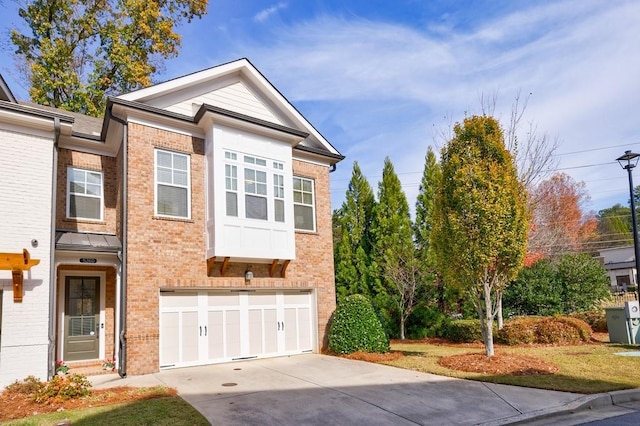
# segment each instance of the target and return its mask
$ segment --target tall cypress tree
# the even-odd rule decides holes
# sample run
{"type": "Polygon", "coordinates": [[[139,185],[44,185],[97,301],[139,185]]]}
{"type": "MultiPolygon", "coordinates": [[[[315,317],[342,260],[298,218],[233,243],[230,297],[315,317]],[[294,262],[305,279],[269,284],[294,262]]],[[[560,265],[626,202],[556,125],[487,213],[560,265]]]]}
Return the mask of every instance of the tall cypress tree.
{"type": "Polygon", "coordinates": [[[386,309],[388,317],[398,316],[400,337],[404,339],[405,329],[405,321],[415,306],[416,302],[416,290],[420,283],[413,239],[413,230],[406,196],[402,190],[400,181],[389,158],[386,157],[381,181],[378,187],[378,203],[374,211],[374,217],[372,226],[373,246],[373,254],[375,262],[381,277],[381,286],[377,289],[376,300],[380,307],[386,309]]]}
{"type": "Polygon", "coordinates": [[[422,179],[420,185],[416,203],[416,219],[414,225],[414,235],[419,259],[429,265],[433,267],[430,252],[430,236],[433,226],[434,204],[436,190],[441,174],[441,170],[434,153],[431,147],[429,147],[425,158],[425,164],[422,179]]]}
{"type": "Polygon", "coordinates": [[[334,213],[334,261],[335,265],[337,296],[342,297],[353,294],[362,294],[368,297],[372,297],[372,290],[375,277],[371,271],[371,240],[370,231],[374,206],[376,204],[373,190],[362,173],[358,163],[354,162],[351,180],[345,196],[345,200],[340,209],[334,213]]]}

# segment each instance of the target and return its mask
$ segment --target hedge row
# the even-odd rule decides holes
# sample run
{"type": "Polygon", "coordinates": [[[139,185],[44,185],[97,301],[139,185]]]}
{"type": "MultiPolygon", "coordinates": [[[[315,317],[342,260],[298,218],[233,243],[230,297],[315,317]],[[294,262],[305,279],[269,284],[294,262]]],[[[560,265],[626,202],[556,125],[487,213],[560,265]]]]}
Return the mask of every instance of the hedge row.
{"type": "MultiPolygon", "coordinates": [[[[591,327],[584,321],[577,318],[556,316],[558,317],[520,317],[512,319],[506,322],[502,330],[494,330],[495,342],[508,345],[527,344],[572,344],[590,341],[591,327]]],[[[465,342],[482,342],[482,336],[479,320],[457,320],[447,326],[444,337],[454,342],[460,343],[465,342]]]]}

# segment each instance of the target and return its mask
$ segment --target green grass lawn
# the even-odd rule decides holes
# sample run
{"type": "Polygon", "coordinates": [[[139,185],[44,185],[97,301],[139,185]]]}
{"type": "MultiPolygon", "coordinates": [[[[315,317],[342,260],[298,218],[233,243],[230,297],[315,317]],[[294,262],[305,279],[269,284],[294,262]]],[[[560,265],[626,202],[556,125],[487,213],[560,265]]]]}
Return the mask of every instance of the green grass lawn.
{"type": "Polygon", "coordinates": [[[406,357],[393,361],[384,361],[385,364],[412,370],[453,377],[520,386],[589,394],[640,387],[640,376],[637,372],[640,367],[640,357],[619,356],[613,353],[629,351],[640,351],[640,346],[601,344],[566,346],[496,347],[496,353],[506,354],[513,353],[534,356],[553,363],[560,368],[557,374],[524,376],[498,375],[487,375],[450,370],[437,364],[439,358],[453,355],[469,353],[484,353],[484,348],[470,348],[432,345],[421,343],[395,343],[390,347],[394,351],[402,351],[406,357]]]}
{"type": "Polygon", "coordinates": [[[26,418],[3,423],[3,425],[9,425],[50,426],[66,420],[75,426],[100,425],[136,426],[141,425],[167,426],[180,425],[209,425],[208,421],[196,410],[181,398],[176,396],[136,401],[137,402],[103,406],[92,408],[59,412],[34,416],[26,418]]]}

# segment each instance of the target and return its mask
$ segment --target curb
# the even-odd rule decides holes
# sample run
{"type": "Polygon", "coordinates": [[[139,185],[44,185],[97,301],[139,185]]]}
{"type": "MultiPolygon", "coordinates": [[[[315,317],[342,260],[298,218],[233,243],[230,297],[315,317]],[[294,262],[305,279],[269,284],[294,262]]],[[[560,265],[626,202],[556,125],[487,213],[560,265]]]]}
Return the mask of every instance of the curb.
{"type": "Polygon", "coordinates": [[[633,401],[640,401],[640,388],[617,391],[592,395],[587,395],[580,397],[575,400],[560,406],[535,411],[493,421],[477,424],[483,426],[491,426],[512,425],[525,424],[534,420],[538,420],[573,413],[584,410],[592,410],[600,408],[614,406],[633,401]]]}

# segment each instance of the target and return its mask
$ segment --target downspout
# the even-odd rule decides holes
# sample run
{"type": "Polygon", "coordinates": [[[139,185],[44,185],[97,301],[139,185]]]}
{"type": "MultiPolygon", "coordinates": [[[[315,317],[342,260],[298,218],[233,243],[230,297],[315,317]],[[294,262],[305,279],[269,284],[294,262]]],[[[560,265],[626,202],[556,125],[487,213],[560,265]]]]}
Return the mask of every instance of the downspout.
{"type": "Polygon", "coordinates": [[[120,308],[119,318],[120,330],[117,359],[119,360],[118,365],[118,373],[122,378],[126,377],[126,362],[127,358],[126,349],[126,317],[127,285],[127,213],[128,205],[127,201],[128,187],[128,163],[128,123],[112,114],[112,106],[110,106],[107,114],[117,122],[123,125],[122,160],[122,195],[121,218],[122,250],[120,255],[121,275],[120,308]]]}
{"type": "Polygon", "coordinates": [[[57,274],[55,260],[55,240],[56,218],[57,188],[57,180],[58,144],[60,136],[60,119],[54,116],[54,135],[52,167],[51,216],[51,223],[50,228],[51,232],[50,243],[50,262],[49,267],[50,271],[49,284],[49,322],[48,345],[48,362],[47,373],[49,379],[55,375],[55,364],[56,360],[55,347],[56,338],[55,334],[56,314],[57,282],[56,281],[57,274]]]}
{"type": "Polygon", "coordinates": [[[332,165],[331,166],[329,170],[329,173],[333,173],[335,170],[336,172],[337,166],[338,165],[334,164],[332,165]]]}

